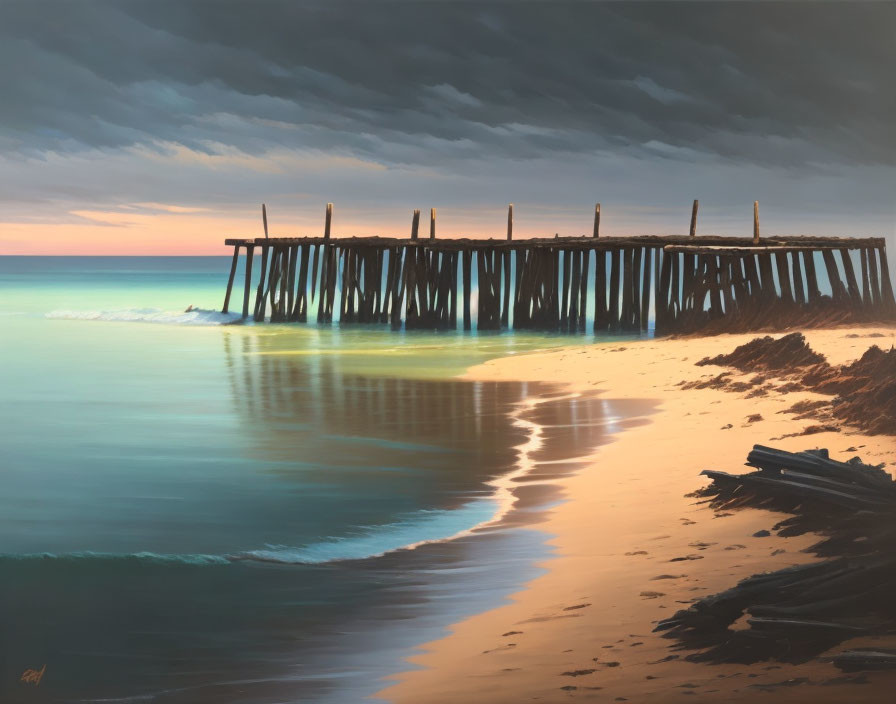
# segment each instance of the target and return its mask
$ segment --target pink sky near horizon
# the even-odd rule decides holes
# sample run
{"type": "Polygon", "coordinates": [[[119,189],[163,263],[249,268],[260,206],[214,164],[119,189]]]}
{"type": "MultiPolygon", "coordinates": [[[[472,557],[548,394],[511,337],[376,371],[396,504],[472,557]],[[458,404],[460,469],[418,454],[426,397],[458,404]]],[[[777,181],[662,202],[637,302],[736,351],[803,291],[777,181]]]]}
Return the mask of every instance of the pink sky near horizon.
{"type": "MultiPolygon", "coordinates": [[[[152,213],[133,209],[71,211],[74,222],[0,222],[0,255],[50,255],[65,256],[88,255],[227,255],[231,250],[223,244],[226,238],[247,238],[264,236],[260,214],[214,213],[210,209],[152,204],[152,213]]],[[[601,234],[607,236],[661,234],[686,234],[690,209],[682,207],[674,220],[665,207],[645,212],[623,208],[620,212],[602,207],[601,234]]],[[[591,235],[592,212],[586,206],[575,212],[565,208],[554,213],[534,205],[528,211],[515,203],[514,237],[535,237],[591,235]]],[[[504,239],[506,232],[506,207],[487,209],[437,208],[437,237],[468,237],[504,239]]],[[[411,213],[387,212],[372,216],[360,209],[341,211],[337,205],[332,228],[332,237],[365,236],[409,236],[411,213]]],[[[318,236],[323,232],[323,204],[318,218],[307,212],[280,213],[269,208],[270,236],[318,236]]],[[[840,222],[805,220],[805,226],[799,227],[792,216],[779,219],[760,216],[764,235],[802,234],[839,235],[850,233],[840,222]]],[[[720,209],[699,220],[698,234],[751,236],[751,215],[745,206],[737,217],[720,209]]],[[[860,236],[885,236],[893,243],[892,231],[863,229],[860,236]]],[[[429,230],[429,212],[421,212],[420,236],[427,237],[429,230]]]]}

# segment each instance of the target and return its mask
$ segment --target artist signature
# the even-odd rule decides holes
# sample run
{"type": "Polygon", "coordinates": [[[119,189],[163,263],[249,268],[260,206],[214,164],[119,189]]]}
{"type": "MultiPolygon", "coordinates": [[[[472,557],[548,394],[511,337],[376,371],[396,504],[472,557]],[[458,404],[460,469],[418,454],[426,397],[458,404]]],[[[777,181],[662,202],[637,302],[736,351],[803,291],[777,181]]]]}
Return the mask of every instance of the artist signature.
{"type": "Polygon", "coordinates": [[[46,664],[44,664],[40,670],[30,669],[26,669],[21,676],[20,681],[24,683],[32,684],[35,686],[39,685],[46,670],[46,664]]]}

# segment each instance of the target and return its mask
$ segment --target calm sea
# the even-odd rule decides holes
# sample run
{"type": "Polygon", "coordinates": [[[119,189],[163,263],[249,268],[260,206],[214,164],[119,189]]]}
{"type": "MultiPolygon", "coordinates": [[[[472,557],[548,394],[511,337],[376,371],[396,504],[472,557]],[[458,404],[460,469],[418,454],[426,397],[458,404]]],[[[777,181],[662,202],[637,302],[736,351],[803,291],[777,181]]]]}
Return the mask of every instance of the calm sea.
{"type": "MultiPolygon", "coordinates": [[[[229,265],[228,257],[0,257],[0,478],[0,702],[132,701],[209,702],[359,701],[382,686],[381,677],[402,668],[402,657],[466,614],[494,606],[534,572],[533,561],[547,554],[540,533],[490,525],[508,509],[506,484],[525,468],[526,444],[555,442],[571,459],[583,454],[635,410],[603,400],[558,397],[556,390],[531,385],[463,382],[452,378],[472,364],[504,355],[594,341],[589,337],[459,333],[429,334],[331,326],[221,325],[231,320],[218,315],[229,265]],[[25,669],[45,669],[39,686],[19,681],[25,669]]],[[[538,502],[526,508],[537,521],[538,502]]]]}

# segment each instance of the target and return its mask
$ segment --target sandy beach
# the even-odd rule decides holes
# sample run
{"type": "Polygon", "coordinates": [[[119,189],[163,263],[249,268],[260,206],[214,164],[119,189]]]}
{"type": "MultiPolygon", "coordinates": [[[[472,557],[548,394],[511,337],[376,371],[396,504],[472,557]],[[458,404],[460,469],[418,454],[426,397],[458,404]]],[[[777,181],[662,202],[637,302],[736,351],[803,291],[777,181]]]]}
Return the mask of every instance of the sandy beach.
{"type": "MultiPolygon", "coordinates": [[[[636,341],[506,357],[471,368],[465,378],[477,380],[513,380],[556,383],[573,392],[598,392],[604,399],[648,401],[658,405],[646,423],[625,429],[594,452],[583,470],[557,480],[563,500],[551,508],[537,528],[547,534],[555,555],[541,565],[545,573],[522,587],[502,606],[453,625],[445,638],[422,645],[406,672],[398,673],[378,696],[397,703],[564,701],[575,698],[602,701],[665,702],[696,701],[879,702],[889,700],[886,688],[896,685],[896,673],[847,676],[822,660],[792,666],[774,661],[745,665],[710,665],[689,663],[674,642],[652,631],[657,622],[699,598],[728,588],[750,575],[818,559],[802,550],[818,541],[813,534],[787,538],[765,534],[784,516],[755,508],[719,513],[689,494],[709,482],[698,474],[706,468],[741,473],[748,451],[757,443],[792,451],[826,447],[834,458],[846,460],[857,455],[870,464],[884,463],[891,474],[896,468],[896,438],[890,435],[867,435],[842,422],[820,433],[798,435],[815,422],[785,411],[799,401],[832,398],[807,391],[781,391],[782,379],[764,379],[765,395],[712,388],[686,388],[689,382],[708,381],[727,369],[694,364],[703,358],[729,352],[757,337],[756,333],[699,338],[636,341]]],[[[856,360],[873,344],[888,350],[896,341],[895,328],[878,326],[805,331],[808,344],[834,365],[856,360]]],[[[731,379],[750,381],[753,374],[735,372],[731,379]]]]}

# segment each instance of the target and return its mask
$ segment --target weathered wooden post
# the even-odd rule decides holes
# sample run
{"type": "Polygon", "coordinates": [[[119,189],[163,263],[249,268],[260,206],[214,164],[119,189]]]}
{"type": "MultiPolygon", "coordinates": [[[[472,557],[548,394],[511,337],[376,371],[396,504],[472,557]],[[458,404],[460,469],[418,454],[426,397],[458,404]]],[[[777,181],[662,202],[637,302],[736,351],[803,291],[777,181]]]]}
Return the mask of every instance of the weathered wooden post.
{"type": "Polygon", "coordinates": [[[430,222],[430,239],[435,239],[436,214],[436,209],[431,207],[430,222]]]}
{"type": "Polygon", "coordinates": [[[754,201],[753,210],[753,243],[758,244],[760,239],[759,220],[759,206],[758,201],[754,201]]]}
{"type": "Polygon", "coordinates": [[[462,251],[462,267],[463,289],[463,322],[464,330],[471,330],[471,270],[473,253],[469,247],[465,247],[462,251]]]}
{"type": "Polygon", "coordinates": [[[507,226],[507,240],[512,240],[513,220],[513,205],[511,202],[508,207],[507,226]]]}
{"type": "Polygon", "coordinates": [[[689,233],[691,238],[696,236],[697,215],[698,213],[699,202],[696,198],[693,202],[689,233]]]}
{"type": "Polygon", "coordinates": [[[238,261],[240,245],[238,243],[234,248],[233,258],[228,280],[225,297],[222,309],[222,313],[228,313],[228,309],[238,261]]]}
{"type": "Polygon", "coordinates": [[[325,222],[324,239],[330,239],[332,217],[333,213],[333,203],[327,203],[326,210],[325,222]]]}
{"type": "Polygon", "coordinates": [[[598,238],[599,236],[600,215],[601,209],[601,204],[597,203],[595,206],[594,222],[593,229],[593,238],[598,238]]]}
{"type": "Polygon", "coordinates": [[[419,225],[420,215],[420,210],[416,208],[413,212],[411,234],[411,239],[417,240],[418,236],[419,225]]]}
{"type": "Polygon", "coordinates": [[[263,202],[262,209],[263,225],[265,237],[267,240],[268,236],[268,226],[266,210],[266,206],[263,202]]]}
{"type": "Polygon", "coordinates": [[[255,244],[250,244],[246,246],[246,258],[245,267],[243,304],[242,311],[242,319],[248,318],[248,312],[250,296],[252,269],[255,244]]]}

